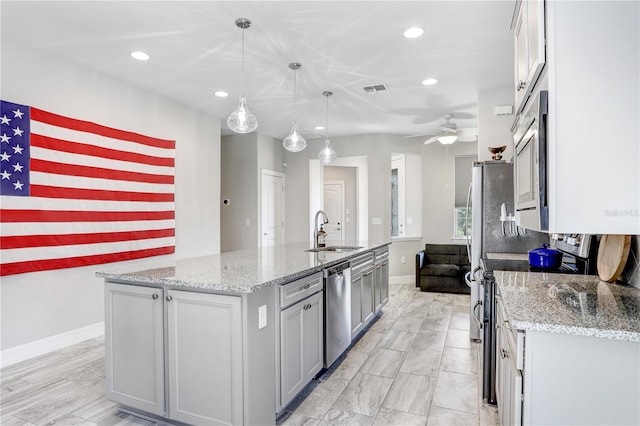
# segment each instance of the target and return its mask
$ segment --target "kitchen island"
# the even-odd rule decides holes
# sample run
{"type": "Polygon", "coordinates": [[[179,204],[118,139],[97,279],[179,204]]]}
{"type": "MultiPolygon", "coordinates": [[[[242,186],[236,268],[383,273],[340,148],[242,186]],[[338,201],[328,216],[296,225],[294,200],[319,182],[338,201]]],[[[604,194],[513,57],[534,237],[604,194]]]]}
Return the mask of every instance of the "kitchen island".
{"type": "Polygon", "coordinates": [[[350,261],[369,264],[377,280],[371,280],[370,302],[378,314],[388,298],[388,242],[377,243],[360,242],[340,251],[308,252],[309,243],[290,244],[158,263],[96,273],[105,280],[105,362],[107,398],[120,403],[121,410],[151,419],[174,423],[200,424],[275,424],[276,415],[323,366],[323,337],[324,317],[323,278],[325,270],[350,261]]]}
{"type": "Polygon", "coordinates": [[[597,276],[532,272],[494,271],[497,285],[496,293],[497,339],[496,393],[502,424],[640,424],[640,288],[601,281],[597,276]]]}

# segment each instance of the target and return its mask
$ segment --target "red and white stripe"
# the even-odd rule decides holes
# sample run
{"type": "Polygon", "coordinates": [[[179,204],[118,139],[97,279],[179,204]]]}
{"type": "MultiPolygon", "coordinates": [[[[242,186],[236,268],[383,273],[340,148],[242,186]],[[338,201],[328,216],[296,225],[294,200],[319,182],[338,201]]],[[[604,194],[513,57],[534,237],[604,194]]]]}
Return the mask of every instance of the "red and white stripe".
{"type": "Polygon", "coordinates": [[[30,197],[2,196],[0,214],[1,225],[0,240],[0,275],[91,265],[172,253],[175,251],[175,216],[174,185],[175,141],[154,138],[65,117],[31,108],[31,128],[30,197]]]}

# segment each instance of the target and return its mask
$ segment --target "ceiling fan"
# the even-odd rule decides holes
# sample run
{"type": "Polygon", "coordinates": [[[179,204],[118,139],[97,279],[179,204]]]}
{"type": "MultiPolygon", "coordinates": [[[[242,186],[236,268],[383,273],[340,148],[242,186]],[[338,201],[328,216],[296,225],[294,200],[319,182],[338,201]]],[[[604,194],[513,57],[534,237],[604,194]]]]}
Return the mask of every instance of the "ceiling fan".
{"type": "Polygon", "coordinates": [[[464,142],[477,142],[478,130],[477,128],[462,128],[458,129],[456,124],[449,121],[453,118],[453,114],[447,114],[443,116],[445,122],[439,126],[439,134],[428,133],[430,134],[411,135],[406,137],[415,137],[428,136],[428,139],[423,143],[426,145],[438,141],[442,144],[446,145],[451,144],[457,141],[464,142]]]}

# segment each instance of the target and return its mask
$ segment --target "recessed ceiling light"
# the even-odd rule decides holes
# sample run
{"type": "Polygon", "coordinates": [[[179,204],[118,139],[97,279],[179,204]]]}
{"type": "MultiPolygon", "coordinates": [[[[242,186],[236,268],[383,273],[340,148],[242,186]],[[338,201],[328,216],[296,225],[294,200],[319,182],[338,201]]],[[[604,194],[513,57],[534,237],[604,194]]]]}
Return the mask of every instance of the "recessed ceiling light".
{"type": "Polygon", "coordinates": [[[146,61],[150,58],[148,54],[144,52],[140,51],[135,51],[131,52],[131,55],[134,59],[142,61],[146,61]]]}
{"type": "Polygon", "coordinates": [[[431,85],[435,85],[438,81],[437,79],[433,78],[428,78],[424,80],[423,79],[422,84],[427,86],[431,85]]]}
{"type": "Polygon", "coordinates": [[[421,36],[424,32],[425,31],[421,28],[417,27],[411,27],[404,32],[404,36],[407,38],[417,38],[421,36]]]}
{"type": "Polygon", "coordinates": [[[228,93],[224,91],[218,91],[214,92],[214,94],[215,96],[223,98],[228,96],[228,93]]]}

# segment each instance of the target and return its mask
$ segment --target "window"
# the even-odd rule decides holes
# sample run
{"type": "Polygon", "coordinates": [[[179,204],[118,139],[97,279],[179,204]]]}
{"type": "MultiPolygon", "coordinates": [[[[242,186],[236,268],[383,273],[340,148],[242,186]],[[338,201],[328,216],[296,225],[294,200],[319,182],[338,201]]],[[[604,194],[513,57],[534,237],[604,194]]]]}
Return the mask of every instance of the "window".
{"type": "Polygon", "coordinates": [[[471,182],[473,163],[478,160],[476,155],[455,156],[455,200],[453,224],[453,239],[465,239],[471,237],[471,208],[467,209],[467,200],[469,188],[471,182]]]}
{"type": "Polygon", "coordinates": [[[458,238],[465,239],[471,237],[471,206],[468,210],[466,207],[456,207],[454,210],[454,238],[458,238]]]}

